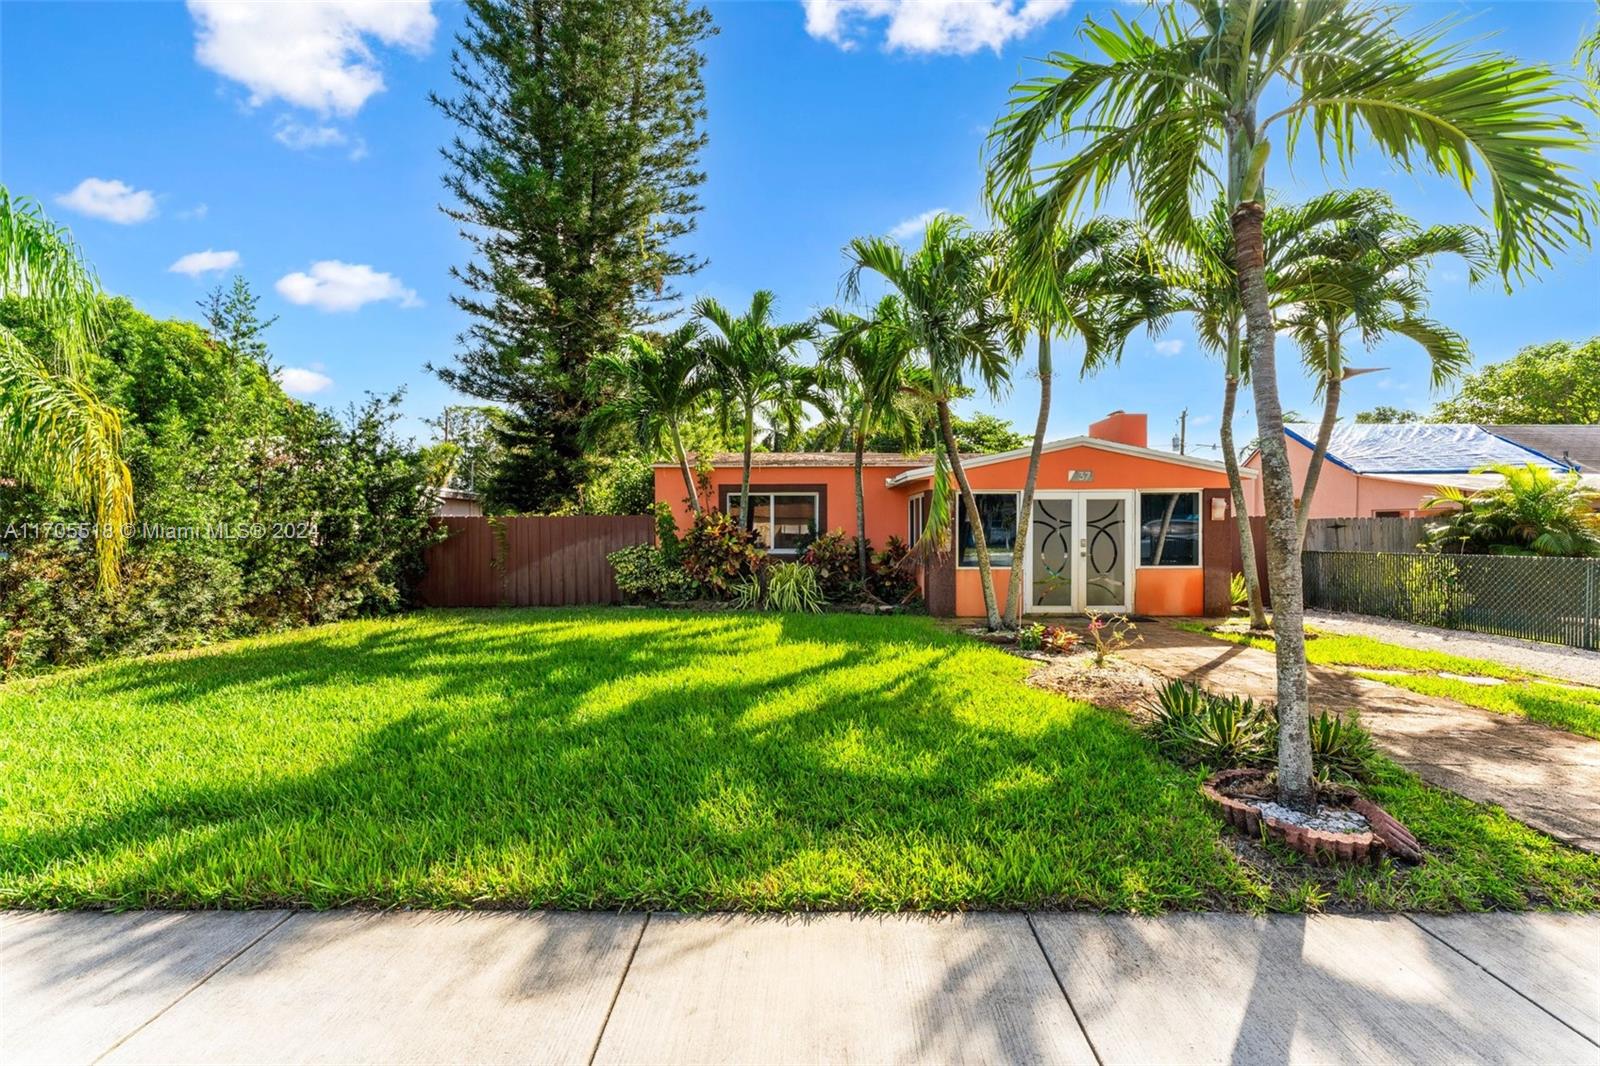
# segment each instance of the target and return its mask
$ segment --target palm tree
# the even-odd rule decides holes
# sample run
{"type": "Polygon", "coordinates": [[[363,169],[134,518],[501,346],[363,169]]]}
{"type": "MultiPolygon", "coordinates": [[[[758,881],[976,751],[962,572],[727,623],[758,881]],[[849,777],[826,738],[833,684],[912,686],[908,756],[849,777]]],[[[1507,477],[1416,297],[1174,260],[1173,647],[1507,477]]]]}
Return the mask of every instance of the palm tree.
{"type": "Polygon", "coordinates": [[[927,223],[921,247],[909,255],[897,242],[884,238],[856,238],[845,248],[851,263],[843,284],[848,300],[859,296],[862,273],[869,270],[880,275],[900,299],[904,314],[904,343],[926,359],[926,374],[920,376],[920,388],[936,406],[941,439],[935,454],[934,490],[926,540],[941,540],[950,518],[947,479],[952,471],[972,524],[988,627],[994,631],[1003,627],[997,605],[983,521],[964,469],[951,422],[950,402],[964,389],[963,379],[974,373],[992,393],[1009,382],[1009,357],[999,338],[1004,316],[993,286],[994,237],[973,232],[961,218],[942,213],[927,223]]]}
{"type": "MultiPolygon", "coordinates": [[[[1028,246],[1008,232],[999,262],[998,283],[1008,311],[1011,345],[1019,354],[1030,333],[1036,337],[1040,399],[1018,519],[1006,606],[1009,625],[1019,628],[1028,594],[1024,588],[1024,569],[1034,501],[1053,392],[1053,337],[1075,333],[1085,341],[1084,372],[1119,355],[1128,334],[1140,323],[1155,325],[1164,313],[1164,285],[1133,242],[1129,224],[1106,219],[1093,219],[1079,227],[1060,226],[1042,248],[1028,246]]],[[[1008,213],[1011,219],[1023,218],[1026,208],[1014,205],[1008,213]]]]}
{"type": "Polygon", "coordinates": [[[132,478],[121,456],[121,418],[115,410],[98,400],[86,379],[88,356],[101,337],[100,289],[97,281],[66,229],[51,223],[37,204],[0,186],[0,298],[16,297],[37,308],[48,339],[33,349],[11,330],[0,324],[0,470],[10,477],[59,492],[93,511],[96,528],[95,546],[101,587],[114,587],[133,512],[132,478]]]}
{"type": "Polygon", "coordinates": [[[1559,477],[1544,468],[1531,463],[1524,467],[1500,464],[1473,470],[1474,474],[1496,473],[1504,480],[1499,486],[1468,494],[1449,486],[1441,487],[1437,495],[1422,502],[1424,508],[1455,507],[1442,524],[1429,528],[1429,541],[1438,547],[1478,553],[1556,556],[1600,556],[1600,495],[1585,489],[1576,470],[1559,477]]]}
{"type": "Polygon", "coordinates": [[[1191,0],[1158,8],[1156,33],[1117,17],[1113,26],[1086,19],[1084,34],[1102,55],[1094,60],[1057,52],[1048,59],[1055,72],[1018,85],[994,133],[989,195],[1001,203],[1041,185],[1029,239],[1038,244],[1086,196],[1101,197],[1125,177],[1140,214],[1163,239],[1177,240],[1193,226],[1192,205],[1222,191],[1228,205],[1258,425],[1278,673],[1279,799],[1301,809],[1313,804],[1303,621],[1303,593],[1293,479],[1285,445],[1263,245],[1264,185],[1275,132],[1289,150],[1309,138],[1324,158],[1346,163],[1366,138],[1400,168],[1426,167],[1476,193],[1481,174],[1490,188],[1501,275],[1508,280],[1532,271],[1570,243],[1588,241],[1587,224],[1600,214],[1595,195],[1553,151],[1586,149],[1593,141],[1579,117],[1584,101],[1571,82],[1547,68],[1444,42],[1448,26],[1411,33],[1400,29],[1401,10],[1341,0],[1191,0]],[[1035,153],[1055,134],[1081,140],[1066,158],[1036,168],[1035,153]],[[1281,106],[1262,117],[1262,100],[1281,106]]]}
{"type": "Polygon", "coordinates": [[[1283,322],[1302,350],[1307,367],[1317,379],[1324,398],[1322,417],[1300,496],[1297,527],[1298,542],[1303,544],[1312,501],[1336,420],[1343,382],[1363,371],[1345,364],[1346,335],[1356,330],[1369,348],[1391,334],[1409,338],[1423,348],[1430,361],[1432,387],[1441,388],[1470,366],[1471,356],[1466,339],[1425,315],[1425,270],[1437,254],[1456,254],[1467,261],[1470,281],[1479,282],[1489,269],[1489,241],[1481,231],[1471,226],[1435,225],[1425,229],[1396,211],[1388,197],[1375,193],[1368,211],[1339,225],[1320,240],[1311,241],[1306,254],[1297,260],[1285,288],[1291,307],[1283,322]]]}
{"type": "Polygon", "coordinates": [[[689,506],[697,514],[702,508],[681,435],[682,423],[703,411],[712,380],[699,347],[703,330],[692,321],[657,339],[637,334],[625,336],[618,351],[596,355],[588,370],[592,387],[605,398],[589,417],[590,433],[621,425],[630,429],[636,444],[657,456],[667,444],[683,476],[689,506]]]}
{"type": "MultiPolygon", "coordinates": [[[[1173,260],[1166,273],[1173,292],[1171,310],[1191,313],[1201,346],[1223,357],[1224,389],[1219,435],[1238,530],[1251,629],[1269,628],[1256,568],[1256,551],[1233,431],[1238,388],[1248,377],[1248,360],[1243,346],[1244,320],[1233,263],[1233,234],[1225,201],[1218,197],[1210,211],[1196,219],[1190,231],[1169,250],[1173,260]]],[[[1327,192],[1297,205],[1269,204],[1262,223],[1267,287],[1275,315],[1292,297],[1288,291],[1301,289],[1306,272],[1300,267],[1328,244],[1329,230],[1366,214],[1380,195],[1367,190],[1327,192]]]]}
{"type": "Polygon", "coordinates": [[[714,327],[718,334],[707,336],[701,346],[717,377],[723,411],[736,410],[742,421],[743,459],[740,500],[741,522],[746,530],[753,529],[754,511],[748,504],[756,412],[765,404],[780,402],[796,388],[792,360],[797,345],[815,335],[812,322],[774,323],[775,294],[761,289],[753,295],[749,309],[737,318],[714,298],[703,297],[694,304],[694,315],[714,327]]]}
{"type": "Polygon", "coordinates": [[[882,431],[907,439],[916,428],[900,401],[906,364],[913,351],[899,298],[887,295],[876,305],[869,319],[833,307],[824,311],[819,320],[832,331],[822,343],[822,363],[835,390],[834,419],[851,441],[854,454],[858,570],[861,581],[867,580],[869,566],[864,499],[864,455],[867,438],[882,431]]]}

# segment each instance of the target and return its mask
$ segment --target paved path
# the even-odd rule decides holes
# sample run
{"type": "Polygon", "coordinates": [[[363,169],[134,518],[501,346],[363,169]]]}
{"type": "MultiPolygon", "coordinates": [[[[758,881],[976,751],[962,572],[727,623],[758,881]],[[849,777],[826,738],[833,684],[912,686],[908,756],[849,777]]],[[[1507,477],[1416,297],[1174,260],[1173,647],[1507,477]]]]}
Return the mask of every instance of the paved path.
{"type": "Polygon", "coordinates": [[[1325,632],[1359,635],[1406,647],[1492,661],[1513,668],[1585,685],[1600,686],[1600,652],[1522,640],[1515,638],[1436,628],[1369,616],[1309,610],[1306,614],[1307,625],[1325,632]]]}
{"type": "Polygon", "coordinates": [[[1600,1062],[1600,916],[1537,914],[1440,918],[1195,915],[1143,918],[1069,914],[976,913],[938,919],[844,915],[772,918],[535,912],[391,913],[280,912],[0,914],[0,1059],[8,1063],[303,1062],[1062,1062],[1600,1062]]]}
{"type": "MultiPolygon", "coordinates": [[[[1561,731],[1527,719],[1495,713],[1354,676],[1339,667],[1310,666],[1310,689],[1313,708],[1359,709],[1362,721],[1385,751],[1432,784],[1479,801],[1496,804],[1521,821],[1574,846],[1600,853],[1600,741],[1561,731]]],[[[1163,676],[1192,679],[1216,690],[1266,698],[1276,696],[1276,669],[1273,654],[1153,621],[1139,627],[1145,640],[1122,654],[1163,676]]]]}

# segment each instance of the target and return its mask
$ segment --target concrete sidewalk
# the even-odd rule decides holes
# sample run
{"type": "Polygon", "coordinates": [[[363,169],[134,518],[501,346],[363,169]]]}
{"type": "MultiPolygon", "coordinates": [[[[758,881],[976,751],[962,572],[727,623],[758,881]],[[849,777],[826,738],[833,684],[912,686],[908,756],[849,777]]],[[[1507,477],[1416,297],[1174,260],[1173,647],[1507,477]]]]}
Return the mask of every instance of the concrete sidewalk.
{"type": "Polygon", "coordinates": [[[1071,914],[969,914],[937,919],[846,915],[770,918],[580,913],[144,912],[123,915],[0,913],[0,1060],[7,1062],[1058,1062],[1523,1061],[1600,1063],[1600,916],[1533,914],[1439,918],[1180,915],[1151,919],[1071,914]]]}

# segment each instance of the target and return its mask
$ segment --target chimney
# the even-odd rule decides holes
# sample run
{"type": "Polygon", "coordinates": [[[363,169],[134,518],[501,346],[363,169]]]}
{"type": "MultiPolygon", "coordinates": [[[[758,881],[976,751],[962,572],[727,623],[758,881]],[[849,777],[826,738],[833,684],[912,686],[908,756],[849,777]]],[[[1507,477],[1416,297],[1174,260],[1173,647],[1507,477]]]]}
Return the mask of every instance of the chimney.
{"type": "Polygon", "coordinates": [[[1147,415],[1143,413],[1128,413],[1118,409],[1088,427],[1088,435],[1093,438],[1144,448],[1148,446],[1147,415]]]}

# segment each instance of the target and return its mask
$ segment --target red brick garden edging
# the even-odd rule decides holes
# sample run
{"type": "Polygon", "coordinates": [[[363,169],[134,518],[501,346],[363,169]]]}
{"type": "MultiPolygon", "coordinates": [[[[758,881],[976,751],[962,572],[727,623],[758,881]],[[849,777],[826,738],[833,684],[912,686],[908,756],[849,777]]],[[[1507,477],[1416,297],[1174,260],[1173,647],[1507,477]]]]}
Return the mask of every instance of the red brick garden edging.
{"type": "Polygon", "coordinates": [[[1318,861],[1375,862],[1388,852],[1405,861],[1418,862],[1423,858],[1420,846],[1415,837],[1381,807],[1365,797],[1349,793],[1348,806],[1368,820],[1372,830],[1359,833],[1337,833],[1300,826],[1263,814],[1258,806],[1248,800],[1222,794],[1223,787],[1266,776],[1265,771],[1244,768],[1219,771],[1202,784],[1202,794],[1219,809],[1224,821],[1246,835],[1260,836],[1265,826],[1266,836],[1318,861]]]}

